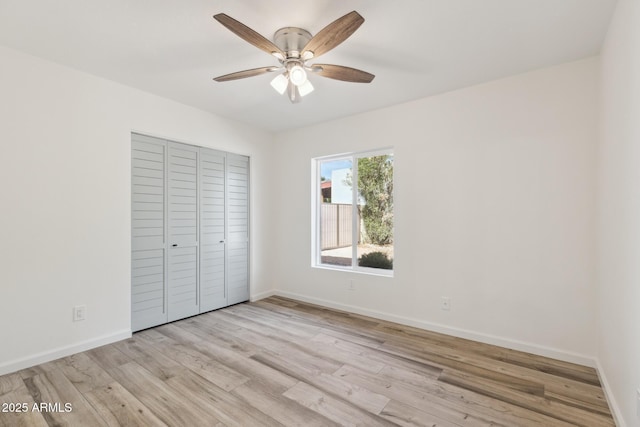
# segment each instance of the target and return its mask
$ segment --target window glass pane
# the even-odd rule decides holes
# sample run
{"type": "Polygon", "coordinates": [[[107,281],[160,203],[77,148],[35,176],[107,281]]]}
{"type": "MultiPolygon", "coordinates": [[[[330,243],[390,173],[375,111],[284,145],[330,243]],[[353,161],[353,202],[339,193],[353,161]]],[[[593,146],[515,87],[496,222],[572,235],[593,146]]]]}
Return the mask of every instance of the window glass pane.
{"type": "Polygon", "coordinates": [[[352,232],[353,216],[352,159],[340,159],[320,162],[320,191],[321,199],[319,216],[320,220],[319,229],[319,237],[321,260],[321,264],[344,266],[352,266],[352,232]]]}
{"type": "Polygon", "coordinates": [[[359,217],[359,239],[357,253],[359,266],[384,269],[392,269],[393,253],[393,155],[383,155],[379,156],[357,158],[358,200],[357,210],[359,217]]]}

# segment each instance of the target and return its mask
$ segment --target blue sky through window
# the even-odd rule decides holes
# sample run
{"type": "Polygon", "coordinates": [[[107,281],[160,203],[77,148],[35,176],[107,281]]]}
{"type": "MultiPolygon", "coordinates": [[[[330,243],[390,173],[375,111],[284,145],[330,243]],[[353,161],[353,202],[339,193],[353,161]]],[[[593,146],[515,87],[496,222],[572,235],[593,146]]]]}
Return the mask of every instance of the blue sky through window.
{"type": "Polygon", "coordinates": [[[352,168],[352,161],[349,159],[345,159],[343,160],[337,160],[325,161],[321,162],[320,167],[320,175],[328,180],[332,179],[331,178],[331,171],[339,169],[352,168]]]}

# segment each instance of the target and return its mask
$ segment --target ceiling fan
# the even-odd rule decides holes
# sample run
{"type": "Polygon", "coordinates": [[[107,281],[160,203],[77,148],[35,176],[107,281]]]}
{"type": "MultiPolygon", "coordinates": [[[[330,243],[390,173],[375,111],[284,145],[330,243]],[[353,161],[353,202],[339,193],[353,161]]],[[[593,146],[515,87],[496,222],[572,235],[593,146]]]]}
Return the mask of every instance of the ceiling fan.
{"type": "Polygon", "coordinates": [[[301,98],[314,90],[313,86],[307,77],[307,71],[324,77],[348,82],[369,83],[374,79],[374,75],[364,71],[344,66],[328,64],[308,64],[307,62],[318,57],[339,45],[356,31],[365,19],[354,10],[331,23],[314,36],[304,29],[293,27],[287,27],[276,30],[273,43],[252,29],[223,13],[215,15],[215,19],[231,31],[249,43],[277,58],[280,66],[268,66],[236,72],[217,77],[213,80],[220,82],[228,81],[261,75],[267,73],[282,71],[271,82],[272,87],[281,94],[287,93],[289,100],[293,103],[299,103],[301,98]]]}

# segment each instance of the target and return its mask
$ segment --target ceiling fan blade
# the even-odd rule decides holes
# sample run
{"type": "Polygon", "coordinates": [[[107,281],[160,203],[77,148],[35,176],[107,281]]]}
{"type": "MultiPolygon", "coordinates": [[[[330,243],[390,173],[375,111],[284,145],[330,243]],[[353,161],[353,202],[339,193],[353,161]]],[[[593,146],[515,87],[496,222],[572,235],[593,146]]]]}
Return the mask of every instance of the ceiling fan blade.
{"type": "Polygon", "coordinates": [[[280,68],[272,66],[270,67],[264,67],[246,70],[241,71],[228,74],[214,78],[215,81],[221,82],[234,80],[246,78],[256,76],[270,72],[276,71],[280,68]]]}
{"type": "Polygon", "coordinates": [[[283,58],[284,54],[280,48],[279,48],[273,43],[255,31],[238,21],[221,12],[220,14],[214,15],[215,19],[231,31],[249,43],[270,54],[276,54],[283,58]]]}
{"type": "Polygon", "coordinates": [[[304,58],[305,53],[309,51],[313,53],[313,57],[317,58],[319,56],[336,47],[354,33],[364,21],[364,18],[355,11],[352,11],[328,25],[313,37],[302,50],[304,58]]]}
{"type": "Polygon", "coordinates": [[[313,69],[314,73],[324,77],[348,82],[363,83],[370,83],[376,76],[364,71],[349,67],[337,65],[325,64],[314,64],[311,68],[313,69]]]}

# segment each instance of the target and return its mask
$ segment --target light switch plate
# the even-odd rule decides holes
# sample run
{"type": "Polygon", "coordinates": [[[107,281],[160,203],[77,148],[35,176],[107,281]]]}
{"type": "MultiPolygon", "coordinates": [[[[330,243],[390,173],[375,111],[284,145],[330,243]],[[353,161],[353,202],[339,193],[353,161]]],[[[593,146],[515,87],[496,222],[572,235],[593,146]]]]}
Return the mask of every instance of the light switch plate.
{"type": "Polygon", "coordinates": [[[78,305],[80,306],[75,306],[73,309],[73,320],[74,322],[86,320],[86,306],[84,305],[78,305]]]}

